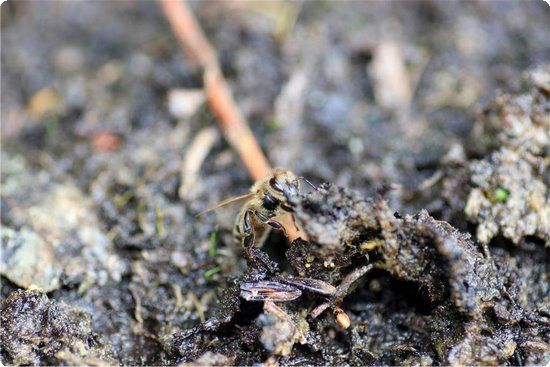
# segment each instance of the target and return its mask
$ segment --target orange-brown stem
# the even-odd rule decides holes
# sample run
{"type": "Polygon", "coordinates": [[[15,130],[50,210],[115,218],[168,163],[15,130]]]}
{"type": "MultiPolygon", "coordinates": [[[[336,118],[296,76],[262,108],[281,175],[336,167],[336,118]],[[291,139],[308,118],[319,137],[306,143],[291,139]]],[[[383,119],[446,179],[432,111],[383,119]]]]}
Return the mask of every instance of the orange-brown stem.
{"type": "MultiPolygon", "coordinates": [[[[216,52],[207,39],[200,25],[185,1],[175,0],[158,0],[160,6],[183,50],[202,68],[204,87],[208,102],[211,109],[218,119],[219,124],[227,141],[237,153],[254,180],[262,179],[272,174],[272,168],[257,142],[240,110],[235,102],[229,87],[221,71],[216,52]]],[[[297,231],[291,223],[290,218],[282,220],[291,241],[299,237],[297,231]]]]}

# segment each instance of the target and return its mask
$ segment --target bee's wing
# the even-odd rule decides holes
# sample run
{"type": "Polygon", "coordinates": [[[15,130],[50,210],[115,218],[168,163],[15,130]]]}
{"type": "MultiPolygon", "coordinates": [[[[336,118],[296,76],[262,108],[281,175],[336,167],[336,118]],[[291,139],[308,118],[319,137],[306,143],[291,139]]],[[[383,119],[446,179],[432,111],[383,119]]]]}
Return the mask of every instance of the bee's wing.
{"type": "Polygon", "coordinates": [[[214,206],[208,208],[196,215],[196,217],[198,217],[204,214],[234,202],[250,198],[255,194],[253,193],[249,193],[243,195],[231,197],[227,199],[222,201],[214,206]]]}

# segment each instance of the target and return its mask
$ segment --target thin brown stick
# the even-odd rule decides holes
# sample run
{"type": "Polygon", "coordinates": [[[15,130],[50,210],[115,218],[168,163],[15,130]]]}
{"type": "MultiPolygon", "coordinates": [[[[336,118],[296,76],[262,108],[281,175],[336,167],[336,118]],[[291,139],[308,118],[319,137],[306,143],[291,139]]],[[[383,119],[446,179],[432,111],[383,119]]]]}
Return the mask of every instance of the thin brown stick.
{"type": "Polygon", "coordinates": [[[211,109],[216,116],[227,140],[240,157],[254,180],[258,180],[270,175],[272,171],[271,167],[253,135],[248,125],[236,103],[221,71],[215,50],[207,40],[199,24],[185,1],[173,0],[158,0],[162,9],[183,49],[203,68],[203,82],[208,101],[211,109]]]}
{"type": "MultiPolygon", "coordinates": [[[[246,121],[236,103],[221,71],[215,50],[208,41],[200,25],[185,1],[175,0],[158,0],[160,6],[183,50],[189,54],[195,62],[199,64],[203,72],[204,89],[211,109],[216,116],[226,139],[239,156],[254,180],[260,180],[272,174],[272,168],[257,142],[246,121]]],[[[305,233],[298,233],[289,216],[281,219],[291,241],[301,236],[307,240],[305,233]]]]}

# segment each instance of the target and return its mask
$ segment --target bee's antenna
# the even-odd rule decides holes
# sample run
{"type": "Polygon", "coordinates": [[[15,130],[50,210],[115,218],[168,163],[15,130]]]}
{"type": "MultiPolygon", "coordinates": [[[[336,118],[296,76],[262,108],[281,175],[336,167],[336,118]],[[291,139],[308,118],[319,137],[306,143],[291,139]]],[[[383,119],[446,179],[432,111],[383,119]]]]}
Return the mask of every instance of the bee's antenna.
{"type": "Polygon", "coordinates": [[[297,177],[301,180],[302,180],[308,184],[315,190],[317,190],[317,187],[314,185],[308,180],[306,178],[302,176],[299,176],[301,177],[297,177]]]}

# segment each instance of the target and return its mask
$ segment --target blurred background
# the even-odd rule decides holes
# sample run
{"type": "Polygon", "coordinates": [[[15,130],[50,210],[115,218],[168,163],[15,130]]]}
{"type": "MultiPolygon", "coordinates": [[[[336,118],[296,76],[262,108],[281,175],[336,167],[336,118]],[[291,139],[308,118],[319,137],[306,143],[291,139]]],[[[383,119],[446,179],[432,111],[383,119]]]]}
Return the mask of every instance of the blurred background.
{"type": "MultiPolygon", "coordinates": [[[[212,216],[196,220],[195,213],[227,197],[244,193],[253,184],[240,160],[223,139],[205,100],[200,69],[181,49],[155,1],[9,1],[1,7],[2,240],[3,244],[2,299],[18,288],[42,287],[52,299],[62,300],[91,314],[91,327],[110,342],[115,360],[123,364],[168,363],[171,357],[164,338],[196,324],[213,312],[216,288],[221,277],[239,270],[212,257],[212,243],[222,250],[227,248],[224,230],[232,228],[236,207],[223,208],[212,216]]],[[[483,149],[470,141],[473,126],[483,106],[502,92],[519,93],[525,85],[525,71],[549,60],[549,7],[542,1],[362,1],[336,2],[207,1],[189,3],[218,54],[222,68],[237,102],[273,166],[288,168],[317,184],[328,181],[371,195],[385,187],[393,188],[386,194],[392,209],[409,214],[431,205],[433,215],[461,228],[467,228],[462,214],[450,213],[421,189],[438,171],[442,157],[454,152],[462,157],[480,157],[483,149]]],[[[3,362],[13,361],[13,355],[3,351],[3,362]]]]}

